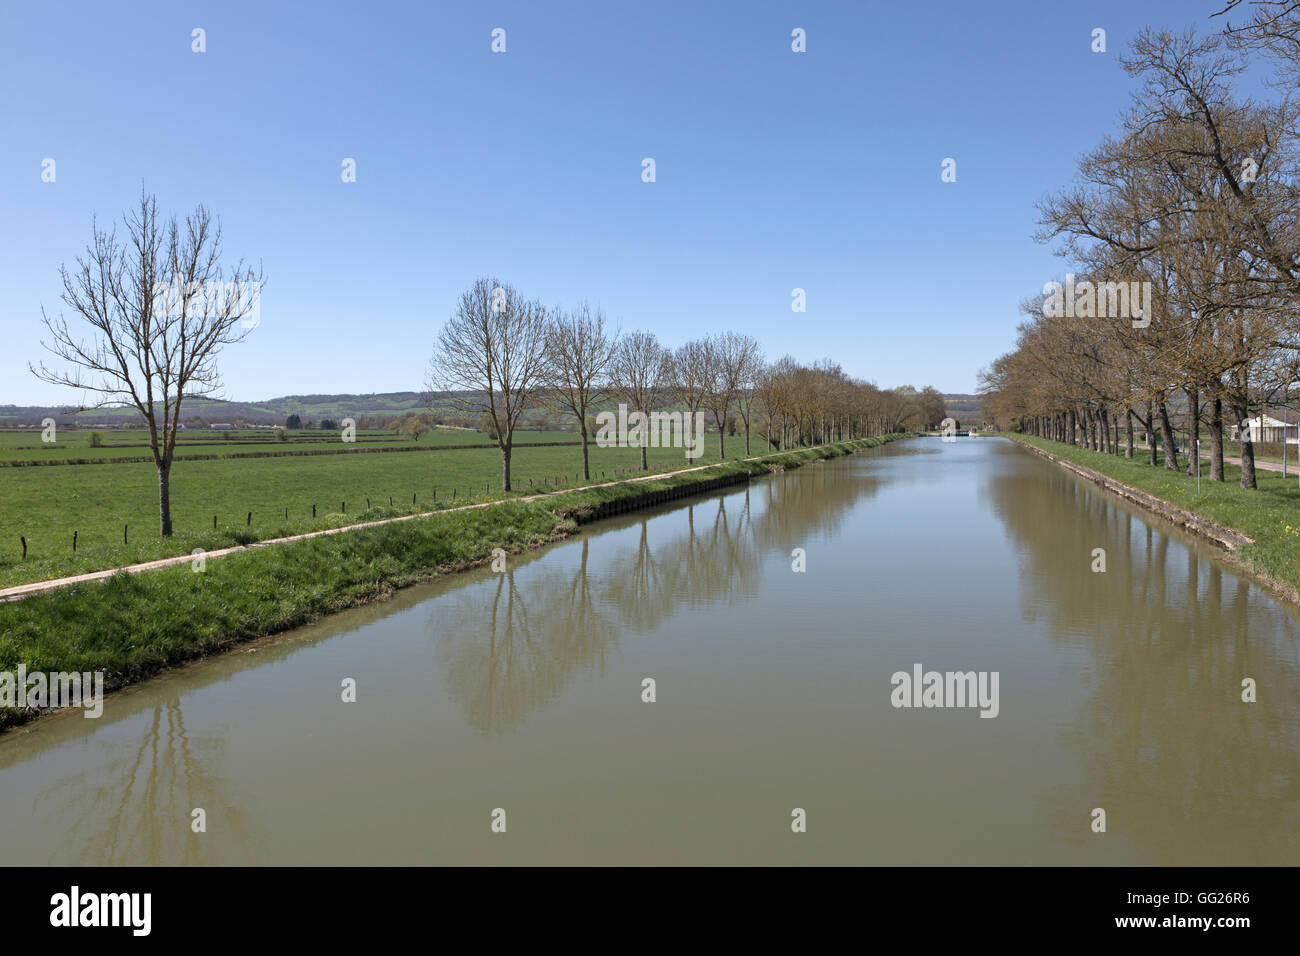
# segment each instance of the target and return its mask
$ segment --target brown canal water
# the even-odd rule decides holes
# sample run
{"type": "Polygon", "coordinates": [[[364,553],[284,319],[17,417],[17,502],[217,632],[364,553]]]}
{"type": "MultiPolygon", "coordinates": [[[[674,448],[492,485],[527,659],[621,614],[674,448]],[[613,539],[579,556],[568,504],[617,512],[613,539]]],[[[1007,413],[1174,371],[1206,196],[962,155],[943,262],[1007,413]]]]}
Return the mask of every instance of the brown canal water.
{"type": "Polygon", "coordinates": [[[1219,561],[1212,550],[1004,441],[918,439],[775,476],[706,497],[603,522],[574,539],[510,561],[507,573],[485,570],[441,580],[110,696],[98,721],[68,711],[0,738],[0,859],[9,864],[709,864],[1293,864],[1300,861],[1300,619],[1219,561]],[[971,707],[895,708],[892,674],[927,670],[998,673],[996,718],[971,707]],[[1242,678],[1258,681],[1258,703],[1241,702],[1242,678]],[[206,811],[206,833],[191,832],[192,809],[206,811]],[[343,679],[357,680],[357,702],[342,702],[343,679]],[[1106,573],[1092,572],[1094,548],[1106,549],[1106,573]],[[1106,810],[1106,832],[1092,832],[1094,807],[1106,810]],[[792,571],[793,549],[805,550],[806,571],[792,571]],[[806,832],[792,832],[794,810],[806,812],[806,832]],[[655,702],[643,702],[644,679],[655,680],[655,702]],[[506,832],[492,832],[495,810],[504,810],[506,832]]]}

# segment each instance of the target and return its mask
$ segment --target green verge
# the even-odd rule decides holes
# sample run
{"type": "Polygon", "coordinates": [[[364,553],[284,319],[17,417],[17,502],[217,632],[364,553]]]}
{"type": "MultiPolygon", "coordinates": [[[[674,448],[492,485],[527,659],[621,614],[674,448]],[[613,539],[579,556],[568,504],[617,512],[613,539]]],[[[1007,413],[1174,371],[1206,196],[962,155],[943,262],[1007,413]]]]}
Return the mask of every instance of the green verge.
{"type": "MultiPolygon", "coordinates": [[[[906,436],[893,435],[833,444],[712,466],[688,474],[564,492],[531,502],[505,501],[478,508],[434,513],[412,520],[252,549],[209,561],[201,574],[187,564],[134,574],[122,572],[102,581],[56,589],[0,606],[0,672],[15,672],[22,663],[29,673],[104,671],[106,690],[114,690],[191,659],[224,651],[239,643],[291,629],[337,611],[382,599],[396,590],[433,577],[484,564],[496,547],[515,553],[566,537],[602,504],[620,498],[641,499],[649,492],[703,485],[722,477],[777,471],[879,445],[906,436]]],[[[37,715],[32,709],[0,708],[0,730],[37,715]]]]}
{"type": "Polygon", "coordinates": [[[1208,464],[1204,464],[1199,495],[1196,476],[1164,469],[1163,458],[1155,468],[1143,458],[1126,459],[1037,437],[1018,435],[1005,435],[1022,444],[1029,445],[1143,491],[1194,514],[1247,535],[1256,541],[1225,553],[1229,563],[1258,578],[1286,600],[1300,604],[1300,490],[1295,473],[1284,479],[1278,472],[1257,471],[1257,491],[1241,488],[1239,466],[1225,465],[1225,482],[1208,481],[1208,464]]]}

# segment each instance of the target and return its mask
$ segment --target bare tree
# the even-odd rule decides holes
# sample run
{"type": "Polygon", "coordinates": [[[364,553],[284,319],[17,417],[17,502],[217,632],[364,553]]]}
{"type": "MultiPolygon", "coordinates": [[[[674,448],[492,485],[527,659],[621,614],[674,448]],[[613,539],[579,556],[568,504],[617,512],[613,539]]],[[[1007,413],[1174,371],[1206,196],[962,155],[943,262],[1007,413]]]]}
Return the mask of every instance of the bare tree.
{"type": "Polygon", "coordinates": [[[1211,17],[1223,16],[1238,10],[1249,15],[1244,22],[1239,19],[1235,27],[1230,20],[1225,20],[1224,33],[1235,48],[1243,50],[1261,50],[1279,61],[1283,77],[1295,79],[1300,72],[1300,0],[1222,0],[1226,5],[1211,17]]]}
{"type": "MultiPolygon", "coordinates": [[[[623,336],[617,346],[612,364],[612,378],[614,390],[634,410],[649,418],[657,394],[668,384],[672,365],[671,353],[661,345],[654,333],[639,331],[623,336]]],[[[648,427],[642,427],[641,466],[643,471],[648,470],[647,455],[648,427]]]]}
{"type": "MultiPolygon", "coordinates": [[[[704,377],[706,385],[704,402],[713,414],[718,428],[720,459],[725,459],[725,433],[732,405],[736,400],[748,371],[751,351],[755,351],[757,346],[754,340],[730,331],[705,339],[703,353],[705,358],[704,377]]],[[[748,410],[746,410],[746,429],[748,433],[748,410]]]]}
{"type": "Polygon", "coordinates": [[[183,399],[215,396],[221,384],[215,359],[222,346],[241,341],[256,323],[264,277],[240,260],[228,273],[223,270],[221,227],[201,204],[180,223],[175,216],[160,222],[155,197],[141,193],[138,207],[123,217],[125,240],[92,224],[93,240],[72,270],[61,265],[62,301],[91,328],[87,339],[60,314],[56,318],[41,310],[49,338],[42,347],[71,367],[60,372],[42,364],[28,367],[42,381],[84,390],[88,398],[82,409],[128,404],[144,417],[159,481],[160,535],[173,535],[170,496],[170,474],[183,399]]]}
{"type": "Polygon", "coordinates": [[[524,410],[536,404],[538,390],[545,384],[547,311],[539,302],[524,300],[514,288],[493,278],[480,278],[463,294],[453,314],[439,332],[437,346],[430,363],[427,385],[430,392],[447,391],[450,399],[464,410],[486,415],[502,455],[502,486],[505,491],[511,490],[511,460],[514,430],[524,410]]]}
{"type": "Polygon", "coordinates": [[[759,389],[759,379],[765,368],[765,361],[759,343],[753,337],[746,335],[734,335],[735,356],[734,377],[736,406],[744,425],[745,435],[745,455],[750,456],[751,420],[759,389]]]}
{"type": "Polygon", "coordinates": [[[766,436],[770,449],[777,448],[784,450],[787,446],[788,423],[794,391],[794,385],[798,364],[793,357],[787,355],[765,368],[759,380],[759,397],[765,412],[767,423],[766,436]],[[779,414],[782,422],[779,440],[774,441],[773,436],[775,420],[779,414]]]}
{"type": "Polygon", "coordinates": [[[558,313],[547,330],[547,391],[552,401],[577,418],[581,439],[584,478],[590,480],[589,455],[588,410],[600,402],[618,343],[617,334],[607,332],[604,312],[598,309],[593,313],[588,304],[583,303],[576,311],[558,313]]]}
{"type": "Polygon", "coordinates": [[[696,339],[683,344],[671,356],[671,375],[672,389],[678,401],[685,405],[688,422],[693,422],[709,395],[710,383],[710,371],[713,364],[707,339],[696,339]]]}

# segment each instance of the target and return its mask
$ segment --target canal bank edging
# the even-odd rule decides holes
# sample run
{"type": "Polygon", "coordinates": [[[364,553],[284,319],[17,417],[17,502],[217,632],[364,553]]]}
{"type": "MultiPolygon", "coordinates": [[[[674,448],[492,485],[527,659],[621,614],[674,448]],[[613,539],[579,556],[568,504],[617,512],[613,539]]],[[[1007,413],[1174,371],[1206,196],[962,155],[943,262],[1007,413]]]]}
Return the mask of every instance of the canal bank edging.
{"type": "Polygon", "coordinates": [[[1067,470],[1128,500],[1189,531],[1213,542],[1228,551],[1235,551],[1238,547],[1255,543],[1254,539],[1233,529],[1225,527],[1162,499],[1116,480],[1106,475],[1062,458],[1028,443],[1016,440],[1013,436],[1012,441],[1018,446],[1054,462],[1067,470]]]}
{"type": "Polygon", "coordinates": [[[594,507],[565,514],[580,525],[604,519],[609,517],[663,504],[683,498],[705,494],[733,485],[746,483],[754,476],[746,471],[705,480],[691,482],[674,488],[633,495],[627,495],[601,503],[594,507]]]}

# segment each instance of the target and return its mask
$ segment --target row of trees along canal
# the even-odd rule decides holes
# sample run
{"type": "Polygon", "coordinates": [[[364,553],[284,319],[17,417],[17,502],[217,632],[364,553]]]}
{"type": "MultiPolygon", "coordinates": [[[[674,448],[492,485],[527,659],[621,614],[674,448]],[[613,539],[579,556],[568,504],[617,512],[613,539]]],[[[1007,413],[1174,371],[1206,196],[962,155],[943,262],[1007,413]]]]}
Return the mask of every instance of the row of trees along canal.
{"type": "Polygon", "coordinates": [[[1137,87],[1120,129],[1081,159],[1075,183],[1040,203],[1040,242],[1059,242],[1058,253],[1072,261],[1074,272],[1023,304],[1017,347],[983,371],[984,417],[1009,428],[1119,454],[1121,421],[1125,422],[1125,455],[1133,458],[1135,421],[1145,432],[1150,464],[1157,465],[1157,431],[1170,470],[1180,468],[1170,406],[1184,416],[1191,450],[1208,427],[1212,480],[1223,481],[1225,415],[1243,433],[1241,484],[1255,489],[1254,449],[1247,424],[1253,411],[1285,403],[1295,392],[1300,331],[1300,173],[1294,93],[1262,103],[1244,99],[1233,91],[1253,49],[1281,54],[1292,91],[1300,58],[1300,4],[1263,4],[1284,18],[1260,19],[1209,37],[1144,30],[1121,63],[1137,87]],[[1148,282],[1144,313],[1115,293],[1148,282]]]}
{"type": "MultiPolygon", "coordinates": [[[[573,417],[581,440],[583,477],[590,480],[589,451],[594,411],[615,401],[644,416],[673,406],[691,418],[703,412],[717,429],[720,457],[725,456],[725,436],[729,426],[743,430],[746,455],[751,453],[751,430],[758,428],[771,450],[936,426],[944,416],[943,396],[934,388],[885,390],[848,376],[829,359],[806,367],[788,356],[769,364],[755,338],[731,331],[691,340],[671,350],[651,332],[613,330],[604,313],[585,304],[575,309],[552,308],[521,296],[513,286],[493,278],[481,278],[462,296],[452,316],[440,331],[426,384],[431,395],[485,415],[502,453],[502,488],[511,490],[510,467],[514,432],[525,409],[544,403],[573,417]]],[[[644,432],[640,467],[648,471],[644,432]]]]}
{"type": "MultiPolygon", "coordinates": [[[[687,413],[709,412],[719,433],[720,453],[728,426],[742,421],[747,455],[752,426],[759,426],[769,447],[777,449],[936,426],[944,416],[943,398],[934,388],[885,390],[849,376],[829,359],[806,367],[788,356],[769,364],[754,338],[730,332],[697,339],[670,350],[649,332],[618,333],[599,309],[554,309],[524,298],[510,284],[483,277],[465,292],[438,336],[428,382],[430,400],[453,401],[486,415],[502,456],[502,489],[511,491],[510,468],[515,430],[525,410],[545,404],[573,415],[581,437],[583,476],[590,480],[588,448],[593,410],[617,400],[644,414],[672,405],[687,413]]],[[[161,536],[172,535],[170,491],[177,431],[185,398],[215,397],[221,388],[216,358],[223,347],[246,339],[265,275],[240,261],[225,267],[220,225],[202,205],[184,219],[160,218],[155,198],[142,193],[139,204],[123,218],[123,234],[94,226],[91,243],[73,266],[61,267],[62,299],[72,315],[42,313],[48,337],[41,343],[59,362],[30,367],[41,380],[82,391],[84,407],[133,406],[143,418],[158,475],[161,536]],[[213,296],[212,288],[255,290],[248,294],[213,296]]],[[[640,465],[648,470],[644,445],[640,465]]]]}

